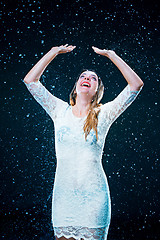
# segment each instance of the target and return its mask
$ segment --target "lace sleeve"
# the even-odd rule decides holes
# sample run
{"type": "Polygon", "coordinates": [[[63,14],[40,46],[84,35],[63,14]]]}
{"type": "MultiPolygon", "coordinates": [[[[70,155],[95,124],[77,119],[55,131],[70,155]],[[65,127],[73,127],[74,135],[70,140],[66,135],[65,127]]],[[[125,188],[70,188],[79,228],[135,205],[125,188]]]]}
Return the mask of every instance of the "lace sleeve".
{"type": "Polygon", "coordinates": [[[44,87],[40,81],[36,82],[34,82],[28,83],[30,84],[24,82],[27,88],[32,95],[35,99],[45,110],[53,120],[56,118],[58,109],[60,109],[63,104],[65,104],[65,102],[64,102],[58,98],[54,96],[44,87]]]}
{"type": "Polygon", "coordinates": [[[110,124],[111,124],[122,114],[135,99],[142,89],[142,86],[141,89],[138,91],[131,91],[129,85],[127,85],[123,90],[114,100],[103,105],[103,108],[107,116],[106,116],[109,120],[110,124]]]}

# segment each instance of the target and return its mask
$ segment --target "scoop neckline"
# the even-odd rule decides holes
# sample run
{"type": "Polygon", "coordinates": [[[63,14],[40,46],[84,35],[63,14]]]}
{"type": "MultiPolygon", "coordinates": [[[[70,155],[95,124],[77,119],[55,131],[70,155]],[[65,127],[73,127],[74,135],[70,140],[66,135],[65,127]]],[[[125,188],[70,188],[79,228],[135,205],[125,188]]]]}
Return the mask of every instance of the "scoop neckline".
{"type": "Polygon", "coordinates": [[[88,114],[87,115],[83,117],[79,117],[75,116],[72,110],[72,106],[70,106],[72,116],[76,119],[82,120],[86,118],[87,118],[88,114]]]}

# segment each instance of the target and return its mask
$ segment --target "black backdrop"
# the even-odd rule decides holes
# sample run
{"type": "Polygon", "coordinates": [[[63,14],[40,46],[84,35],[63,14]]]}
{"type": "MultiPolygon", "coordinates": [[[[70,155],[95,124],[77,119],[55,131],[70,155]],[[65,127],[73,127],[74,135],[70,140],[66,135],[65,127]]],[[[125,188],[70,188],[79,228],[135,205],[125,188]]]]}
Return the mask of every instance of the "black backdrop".
{"type": "Polygon", "coordinates": [[[127,84],[117,68],[106,58],[97,55],[91,50],[92,45],[101,48],[112,49],[128,63],[138,74],[144,82],[144,88],[136,100],[114,124],[111,128],[107,138],[103,156],[103,165],[108,178],[111,193],[112,207],[112,219],[108,239],[126,240],[133,239],[159,239],[158,225],[159,209],[158,203],[159,185],[158,181],[159,173],[159,114],[159,78],[158,74],[159,68],[158,64],[159,58],[159,33],[158,28],[159,20],[158,13],[159,1],[152,0],[152,2],[127,0],[104,1],[92,0],[86,1],[82,0],[72,1],[67,0],[43,1],[21,0],[9,1],[0,1],[1,36],[0,41],[1,52],[0,61],[1,67],[0,71],[1,117],[0,129],[1,133],[0,141],[1,171],[1,234],[0,239],[53,239],[53,232],[51,222],[51,199],[56,163],[54,147],[54,131],[52,122],[45,112],[34,100],[26,89],[22,81],[24,77],[34,64],[53,46],[64,44],[72,44],[77,46],[73,53],[58,56],[48,67],[41,79],[42,83],[53,93],[58,97],[68,102],[68,96],[79,73],[84,68],[96,69],[105,84],[105,93],[102,103],[112,100],[127,84]]]}

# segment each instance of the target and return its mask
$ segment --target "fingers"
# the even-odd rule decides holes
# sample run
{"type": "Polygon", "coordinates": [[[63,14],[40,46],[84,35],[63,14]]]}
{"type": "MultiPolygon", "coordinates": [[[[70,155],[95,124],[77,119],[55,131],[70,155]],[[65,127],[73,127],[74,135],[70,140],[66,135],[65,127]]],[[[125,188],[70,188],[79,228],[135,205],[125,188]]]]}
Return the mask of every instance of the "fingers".
{"type": "Polygon", "coordinates": [[[69,46],[68,45],[68,49],[72,51],[73,50],[77,47],[75,46],[71,46],[73,45],[69,46]]]}
{"type": "Polygon", "coordinates": [[[99,49],[93,46],[92,47],[92,48],[95,52],[97,50],[95,49],[99,49]]]}
{"type": "Polygon", "coordinates": [[[94,46],[91,47],[94,49],[99,49],[100,51],[100,49],[94,46]]]}
{"type": "Polygon", "coordinates": [[[75,48],[76,46],[69,45],[69,46],[66,47],[68,48],[75,48]]]}
{"type": "Polygon", "coordinates": [[[73,46],[71,45],[67,47],[66,50],[70,52],[71,51],[73,51],[76,47],[77,46],[73,46]]]}
{"type": "Polygon", "coordinates": [[[64,45],[59,46],[59,54],[64,53],[70,52],[74,50],[76,47],[76,46],[66,44],[64,45]]]}
{"type": "Polygon", "coordinates": [[[68,48],[73,47],[77,47],[72,45],[66,44],[64,45],[59,46],[61,47],[68,48]]]}
{"type": "Polygon", "coordinates": [[[62,45],[59,47],[66,49],[64,48],[68,49],[71,48],[75,48],[76,46],[65,44],[66,45],[62,45]]]}
{"type": "Polygon", "coordinates": [[[99,53],[101,50],[102,52],[102,50],[96,47],[92,46],[92,50],[93,48],[94,52],[99,53]]]}
{"type": "Polygon", "coordinates": [[[96,47],[92,46],[93,51],[97,54],[101,54],[102,50],[96,47]]]}

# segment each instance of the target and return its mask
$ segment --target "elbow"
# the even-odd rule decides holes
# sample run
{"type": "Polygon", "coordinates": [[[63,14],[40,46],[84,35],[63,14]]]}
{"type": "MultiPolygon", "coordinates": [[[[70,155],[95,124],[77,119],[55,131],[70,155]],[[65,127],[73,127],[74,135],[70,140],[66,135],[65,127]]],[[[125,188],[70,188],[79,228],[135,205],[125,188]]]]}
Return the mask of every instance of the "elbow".
{"type": "Polygon", "coordinates": [[[130,87],[132,91],[140,91],[138,90],[142,89],[143,85],[144,87],[144,83],[140,78],[139,80],[136,84],[132,84],[132,86],[130,83],[130,87]]]}
{"type": "Polygon", "coordinates": [[[38,82],[39,79],[33,79],[26,77],[23,79],[24,83],[28,84],[32,82],[38,82]]]}
{"type": "Polygon", "coordinates": [[[29,84],[31,81],[31,79],[26,75],[23,80],[25,82],[23,83],[29,84]]]}
{"type": "Polygon", "coordinates": [[[144,86],[144,82],[140,79],[139,90],[144,86]]]}
{"type": "Polygon", "coordinates": [[[141,78],[140,80],[140,86],[143,87],[144,83],[141,78]]]}
{"type": "Polygon", "coordinates": [[[137,84],[136,91],[142,90],[141,89],[143,88],[144,84],[143,80],[138,86],[137,84]]]}
{"type": "Polygon", "coordinates": [[[27,79],[25,77],[23,80],[24,83],[28,84],[29,83],[27,79]]]}

